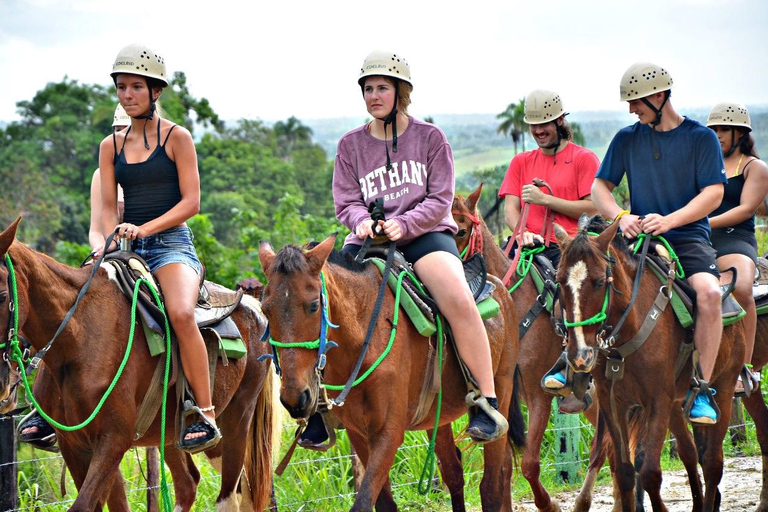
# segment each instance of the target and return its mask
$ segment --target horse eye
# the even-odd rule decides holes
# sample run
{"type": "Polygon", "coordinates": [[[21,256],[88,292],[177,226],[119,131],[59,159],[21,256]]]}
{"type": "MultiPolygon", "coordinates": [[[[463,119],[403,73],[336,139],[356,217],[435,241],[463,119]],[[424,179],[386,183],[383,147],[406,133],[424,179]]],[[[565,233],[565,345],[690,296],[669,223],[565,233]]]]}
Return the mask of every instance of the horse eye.
{"type": "Polygon", "coordinates": [[[0,290],[0,304],[6,303],[5,302],[8,296],[8,292],[6,290],[2,290],[1,292],[0,290]]]}
{"type": "Polygon", "coordinates": [[[313,300],[313,301],[309,303],[308,309],[308,313],[313,314],[311,313],[316,313],[320,308],[320,301],[318,300],[313,300]]]}
{"type": "Polygon", "coordinates": [[[605,278],[599,278],[601,279],[597,279],[594,283],[594,288],[597,289],[604,287],[605,283],[605,278]]]}
{"type": "Polygon", "coordinates": [[[467,230],[465,229],[460,229],[457,234],[457,237],[462,238],[466,236],[467,232],[467,230]]]}

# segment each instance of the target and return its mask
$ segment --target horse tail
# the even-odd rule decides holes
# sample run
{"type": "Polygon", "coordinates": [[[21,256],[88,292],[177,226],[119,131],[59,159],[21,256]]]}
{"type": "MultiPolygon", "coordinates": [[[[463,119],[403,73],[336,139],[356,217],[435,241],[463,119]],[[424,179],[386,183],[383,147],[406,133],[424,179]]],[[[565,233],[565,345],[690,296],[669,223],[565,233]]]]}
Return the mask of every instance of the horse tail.
{"type": "Polygon", "coordinates": [[[280,409],[274,405],[280,402],[274,398],[275,391],[280,389],[275,383],[276,375],[271,364],[270,368],[258,396],[246,448],[245,468],[247,479],[250,484],[250,496],[255,510],[264,510],[270,507],[270,503],[273,495],[273,473],[272,469],[273,459],[279,450],[280,430],[280,409]]]}
{"type": "Polygon", "coordinates": [[[514,451],[518,451],[525,447],[526,438],[525,431],[526,427],[524,417],[521,410],[520,401],[520,389],[521,377],[519,365],[515,366],[514,376],[513,395],[510,404],[508,414],[509,429],[508,430],[508,440],[514,451]]]}

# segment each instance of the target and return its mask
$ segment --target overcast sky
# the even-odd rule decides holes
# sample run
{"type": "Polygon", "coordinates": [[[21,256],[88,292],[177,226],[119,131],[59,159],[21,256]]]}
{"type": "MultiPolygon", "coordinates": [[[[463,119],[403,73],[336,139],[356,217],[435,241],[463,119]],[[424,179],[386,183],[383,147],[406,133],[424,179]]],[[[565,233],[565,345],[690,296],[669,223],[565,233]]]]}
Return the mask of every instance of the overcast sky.
{"type": "Polygon", "coordinates": [[[390,1],[332,0],[323,2],[299,0],[132,1],[90,0],[0,0],[0,120],[17,120],[15,102],[32,98],[46,83],[61,81],[65,75],[84,83],[110,84],[110,69],[119,48],[139,41],[165,57],[169,72],[185,71],[192,95],[208,98],[215,111],[225,119],[258,118],[269,121],[295,116],[302,119],[367,115],[356,81],[364,57],[373,49],[388,49],[402,54],[410,62],[414,86],[412,114],[420,116],[456,113],[497,113],[535,88],[558,90],[568,111],[626,109],[618,100],[620,76],[632,63],[644,59],[667,67],[675,81],[674,104],[679,108],[709,107],[723,100],[735,100],[750,105],[768,105],[768,3],[764,0],[647,0],[642,2],[613,0],[568,0],[390,1]]]}

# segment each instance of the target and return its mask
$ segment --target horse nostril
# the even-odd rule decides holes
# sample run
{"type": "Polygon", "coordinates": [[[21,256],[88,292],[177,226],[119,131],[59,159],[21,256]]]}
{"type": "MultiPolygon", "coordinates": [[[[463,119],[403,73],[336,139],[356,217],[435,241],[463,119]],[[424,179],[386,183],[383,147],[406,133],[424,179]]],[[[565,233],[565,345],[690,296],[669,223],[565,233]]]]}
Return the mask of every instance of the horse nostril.
{"type": "Polygon", "coordinates": [[[298,404],[298,409],[304,410],[308,408],[311,402],[311,395],[309,389],[305,389],[300,396],[298,404]]]}

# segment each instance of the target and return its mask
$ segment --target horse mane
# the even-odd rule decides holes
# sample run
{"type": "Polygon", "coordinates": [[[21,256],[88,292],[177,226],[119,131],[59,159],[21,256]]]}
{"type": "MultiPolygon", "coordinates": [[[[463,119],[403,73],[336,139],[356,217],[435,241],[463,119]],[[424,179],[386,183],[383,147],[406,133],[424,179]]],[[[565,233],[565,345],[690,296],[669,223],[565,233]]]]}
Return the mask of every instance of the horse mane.
{"type": "MultiPolygon", "coordinates": [[[[317,245],[317,242],[311,242],[305,246],[301,247],[291,244],[284,246],[276,255],[273,266],[274,271],[286,275],[308,271],[307,262],[304,253],[305,249],[311,249],[317,245]]],[[[358,273],[364,272],[368,266],[367,262],[360,263],[356,261],[354,255],[333,249],[329,255],[327,262],[353,272],[358,273]]]]}
{"type": "MultiPolygon", "coordinates": [[[[596,215],[590,218],[580,219],[579,224],[579,230],[569,245],[569,252],[573,251],[577,256],[585,256],[593,253],[594,249],[589,240],[593,236],[589,233],[596,234],[602,233],[609,225],[607,221],[600,215],[596,215]]],[[[615,236],[611,242],[611,246],[615,251],[620,253],[628,260],[633,263],[636,263],[639,256],[633,253],[626,239],[622,236],[615,236]]]]}

